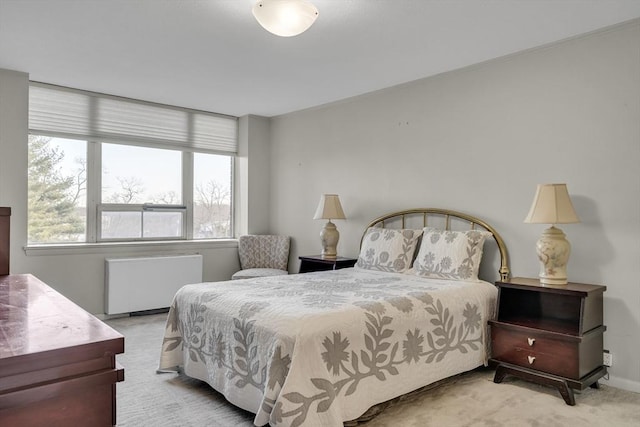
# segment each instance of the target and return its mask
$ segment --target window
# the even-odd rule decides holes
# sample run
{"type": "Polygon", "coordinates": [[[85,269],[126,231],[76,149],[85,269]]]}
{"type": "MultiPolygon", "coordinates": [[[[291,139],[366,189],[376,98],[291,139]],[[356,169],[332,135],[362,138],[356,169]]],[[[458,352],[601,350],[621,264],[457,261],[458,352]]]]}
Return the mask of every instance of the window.
{"type": "Polygon", "coordinates": [[[201,239],[226,238],[233,235],[232,217],[233,162],[237,144],[237,118],[155,104],[36,83],[31,83],[30,88],[29,124],[29,167],[28,244],[116,241],[201,239]]]}
{"type": "Polygon", "coordinates": [[[214,238],[218,236],[232,236],[231,223],[232,214],[231,203],[231,163],[227,156],[216,155],[212,154],[194,153],[194,191],[193,238],[214,238]]]}
{"type": "Polygon", "coordinates": [[[101,146],[102,171],[101,176],[101,203],[99,207],[100,229],[99,240],[144,239],[173,239],[186,237],[185,220],[186,208],[183,204],[182,189],[182,155],[181,151],[104,143],[101,146]]]}
{"type": "Polygon", "coordinates": [[[53,243],[86,242],[86,220],[87,216],[86,201],[86,145],[84,141],[29,135],[28,150],[28,243],[53,243]]]}

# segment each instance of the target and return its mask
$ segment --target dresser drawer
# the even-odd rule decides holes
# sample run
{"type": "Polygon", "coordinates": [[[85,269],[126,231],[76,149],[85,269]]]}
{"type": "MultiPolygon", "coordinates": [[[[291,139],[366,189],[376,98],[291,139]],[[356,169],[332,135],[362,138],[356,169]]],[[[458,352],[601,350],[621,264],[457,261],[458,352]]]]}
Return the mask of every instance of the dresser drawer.
{"type": "Polygon", "coordinates": [[[551,333],[518,326],[492,322],[492,357],[497,360],[572,379],[578,380],[593,370],[602,365],[601,351],[602,339],[604,328],[598,328],[581,337],[562,334],[551,333]]]}

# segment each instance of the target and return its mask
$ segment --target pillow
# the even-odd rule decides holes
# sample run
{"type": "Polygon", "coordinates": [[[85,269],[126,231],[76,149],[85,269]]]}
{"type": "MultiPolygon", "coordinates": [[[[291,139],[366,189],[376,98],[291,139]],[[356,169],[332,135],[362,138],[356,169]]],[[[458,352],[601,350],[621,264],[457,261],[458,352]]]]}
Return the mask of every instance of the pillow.
{"type": "Polygon", "coordinates": [[[474,230],[464,231],[449,231],[426,227],[423,233],[422,243],[414,264],[414,274],[424,277],[455,280],[478,281],[478,272],[482,255],[484,241],[492,233],[485,231],[474,230]]]}
{"type": "Polygon", "coordinates": [[[364,236],[358,260],[355,266],[357,268],[390,272],[404,273],[411,265],[417,244],[417,242],[423,231],[422,230],[402,229],[386,229],[374,227],[368,229],[364,236]]]}

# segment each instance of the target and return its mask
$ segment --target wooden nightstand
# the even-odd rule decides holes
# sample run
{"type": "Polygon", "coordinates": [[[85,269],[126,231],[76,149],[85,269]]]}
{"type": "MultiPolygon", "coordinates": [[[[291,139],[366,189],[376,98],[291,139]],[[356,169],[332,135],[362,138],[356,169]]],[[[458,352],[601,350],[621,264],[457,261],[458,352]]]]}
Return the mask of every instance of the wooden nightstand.
{"type": "Polygon", "coordinates": [[[358,259],[343,257],[339,256],[335,258],[324,258],[320,255],[312,255],[310,256],[300,256],[299,258],[301,261],[299,273],[302,273],[318,271],[335,270],[345,268],[353,267],[357,260],[358,259]]]}
{"type": "Polygon", "coordinates": [[[496,367],[494,382],[499,384],[508,374],[557,388],[568,405],[575,405],[573,390],[582,390],[588,387],[598,388],[598,380],[608,373],[603,363],[603,334],[606,328],[603,324],[603,294],[606,286],[572,283],[561,286],[541,285],[538,279],[514,278],[508,281],[495,282],[499,289],[497,320],[488,321],[491,325],[492,357],[489,362],[496,367]]]}

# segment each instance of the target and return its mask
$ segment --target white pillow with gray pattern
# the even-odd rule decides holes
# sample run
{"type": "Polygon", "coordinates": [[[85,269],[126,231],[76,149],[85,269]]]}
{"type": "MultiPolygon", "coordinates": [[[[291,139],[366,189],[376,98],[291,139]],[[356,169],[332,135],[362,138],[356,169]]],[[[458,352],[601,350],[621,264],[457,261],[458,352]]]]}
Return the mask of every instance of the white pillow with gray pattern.
{"type": "Polygon", "coordinates": [[[389,272],[403,273],[410,268],[416,250],[417,242],[423,231],[410,229],[387,229],[372,227],[367,230],[363,239],[360,252],[357,263],[355,265],[356,268],[389,272]]]}
{"type": "Polygon", "coordinates": [[[484,242],[487,237],[491,236],[491,232],[478,230],[458,231],[450,231],[428,227],[424,229],[421,246],[413,266],[413,274],[424,277],[455,280],[478,281],[478,272],[481,260],[484,242]]]}

